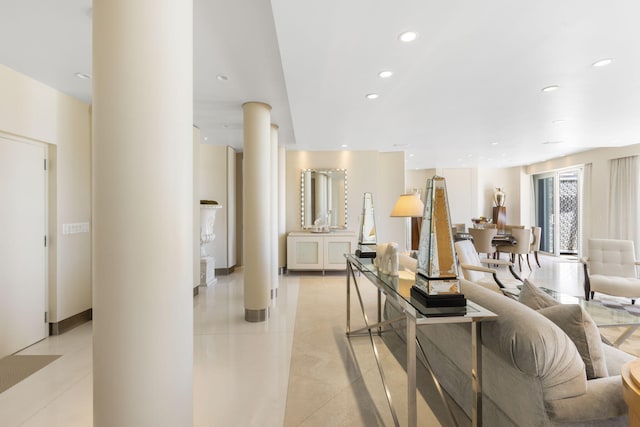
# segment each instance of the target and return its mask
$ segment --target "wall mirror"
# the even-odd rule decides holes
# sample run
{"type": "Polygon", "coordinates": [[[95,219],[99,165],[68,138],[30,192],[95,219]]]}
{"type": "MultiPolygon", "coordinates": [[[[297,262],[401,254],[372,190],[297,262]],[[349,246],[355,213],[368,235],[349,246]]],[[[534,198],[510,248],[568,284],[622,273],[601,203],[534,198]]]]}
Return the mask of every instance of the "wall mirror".
{"type": "Polygon", "coordinates": [[[301,220],[302,228],[314,231],[322,231],[327,232],[333,229],[345,229],[347,225],[347,174],[345,169],[304,169],[301,173],[301,220]]]}

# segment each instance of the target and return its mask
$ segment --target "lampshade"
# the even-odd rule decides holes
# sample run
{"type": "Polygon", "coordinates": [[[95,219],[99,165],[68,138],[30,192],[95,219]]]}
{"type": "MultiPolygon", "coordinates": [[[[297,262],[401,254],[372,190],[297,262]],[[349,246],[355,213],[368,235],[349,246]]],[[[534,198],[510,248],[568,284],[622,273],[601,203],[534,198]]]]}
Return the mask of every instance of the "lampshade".
{"type": "Polygon", "coordinates": [[[417,193],[412,193],[410,194],[404,194],[400,196],[395,205],[390,215],[392,217],[423,217],[424,206],[417,193]]]}

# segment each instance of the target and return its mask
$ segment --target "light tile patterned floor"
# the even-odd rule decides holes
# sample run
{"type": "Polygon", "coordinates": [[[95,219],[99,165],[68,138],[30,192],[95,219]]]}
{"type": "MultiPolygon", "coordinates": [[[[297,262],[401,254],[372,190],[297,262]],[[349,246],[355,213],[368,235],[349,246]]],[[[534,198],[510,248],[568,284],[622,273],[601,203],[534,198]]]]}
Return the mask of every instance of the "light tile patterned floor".
{"type": "MultiPolygon", "coordinates": [[[[294,274],[280,277],[279,302],[272,308],[269,323],[249,324],[243,320],[242,291],[242,271],[226,276],[220,276],[217,285],[203,290],[194,300],[194,418],[196,426],[236,425],[241,426],[325,426],[390,425],[391,421],[367,338],[347,341],[344,336],[345,318],[344,275],[294,274]]],[[[25,350],[23,354],[63,354],[59,359],[0,395],[0,424],[4,427],[22,426],[83,427],[92,425],[92,371],[91,322],[59,336],[47,338],[25,350]]],[[[582,295],[582,266],[575,261],[542,256],[543,268],[533,267],[533,273],[524,267],[523,275],[530,278],[534,283],[574,295],[582,295]]],[[[398,341],[389,349],[382,344],[379,348],[401,422],[407,417],[404,411],[405,375],[395,353],[404,346],[398,341]]],[[[418,410],[422,425],[438,425],[423,399],[418,410]]],[[[621,349],[640,355],[640,330],[621,349]]],[[[371,304],[372,295],[366,295],[371,304]]]]}

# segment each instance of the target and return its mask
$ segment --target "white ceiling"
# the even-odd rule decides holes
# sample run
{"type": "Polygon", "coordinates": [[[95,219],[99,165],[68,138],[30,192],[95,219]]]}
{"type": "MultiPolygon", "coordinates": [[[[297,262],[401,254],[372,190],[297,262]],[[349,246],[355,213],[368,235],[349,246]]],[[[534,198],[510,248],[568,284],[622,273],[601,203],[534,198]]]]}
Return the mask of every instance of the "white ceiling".
{"type": "MultiPolygon", "coordinates": [[[[640,3],[636,0],[545,0],[527,1],[501,0],[271,0],[194,0],[194,119],[208,143],[223,144],[242,150],[242,102],[261,101],[272,105],[272,121],[280,126],[280,141],[290,149],[317,150],[357,150],[406,151],[408,168],[457,167],[502,167],[528,164],[591,148],[640,143],[640,3]],[[400,43],[397,36],[407,30],[417,31],[419,37],[413,43],[400,43]],[[610,66],[596,68],[590,65],[601,58],[614,58],[610,66]],[[387,80],[376,76],[384,69],[395,73],[387,80]],[[558,84],[558,91],[544,93],[541,88],[558,84]],[[379,93],[378,100],[365,99],[367,93],[379,93]],[[217,75],[229,76],[227,82],[216,79],[217,75]]],[[[91,82],[74,77],[75,72],[91,73],[91,0],[1,0],[0,5],[0,63],[83,100],[91,101],[91,82]]]]}

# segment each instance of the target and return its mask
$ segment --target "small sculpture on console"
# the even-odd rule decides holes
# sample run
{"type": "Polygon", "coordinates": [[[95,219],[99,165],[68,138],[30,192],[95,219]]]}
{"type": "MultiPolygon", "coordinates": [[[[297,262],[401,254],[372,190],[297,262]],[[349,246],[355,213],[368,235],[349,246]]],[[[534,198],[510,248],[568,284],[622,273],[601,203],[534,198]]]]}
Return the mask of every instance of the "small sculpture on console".
{"type": "Polygon", "coordinates": [[[387,274],[393,276],[398,276],[399,264],[398,243],[394,242],[379,244],[376,247],[376,258],[374,259],[374,263],[382,274],[387,274]]]}

